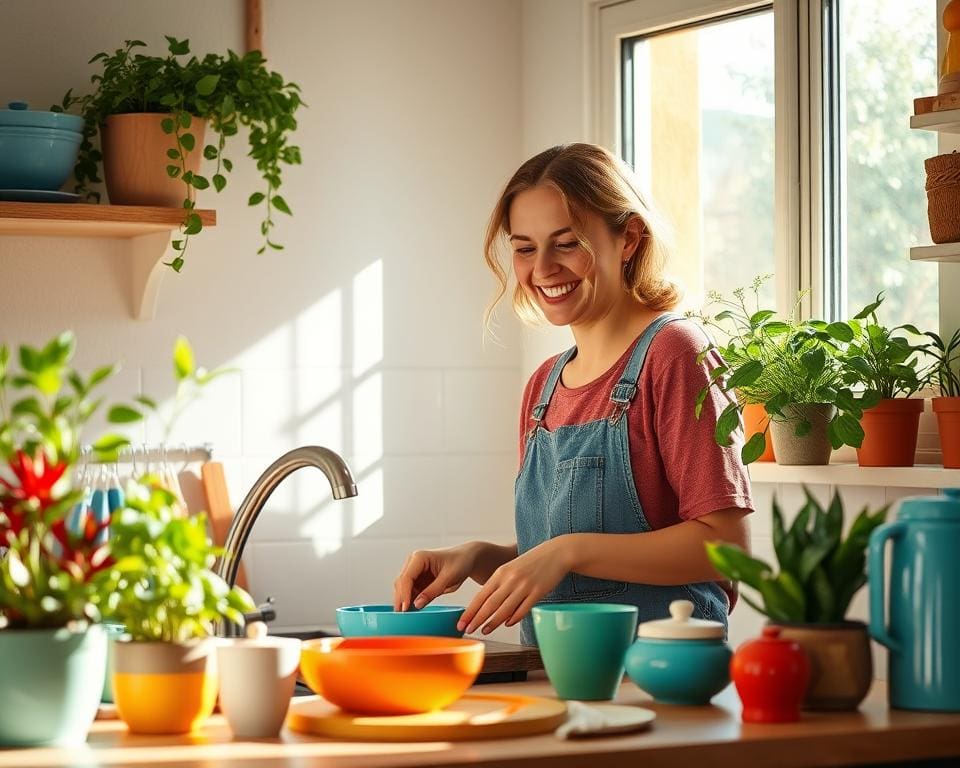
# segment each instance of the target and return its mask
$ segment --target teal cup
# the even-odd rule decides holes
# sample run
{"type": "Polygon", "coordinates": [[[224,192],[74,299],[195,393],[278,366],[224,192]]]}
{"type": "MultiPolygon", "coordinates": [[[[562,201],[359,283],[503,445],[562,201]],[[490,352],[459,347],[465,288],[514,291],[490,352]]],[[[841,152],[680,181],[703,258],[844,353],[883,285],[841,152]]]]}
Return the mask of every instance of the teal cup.
{"type": "Polygon", "coordinates": [[[110,623],[103,623],[101,626],[105,633],[107,638],[106,647],[106,657],[105,672],[101,696],[101,703],[113,703],[112,680],[112,675],[114,647],[116,640],[125,633],[125,626],[122,624],[110,623]]]}
{"type": "Polygon", "coordinates": [[[593,603],[569,603],[535,606],[532,611],[535,634],[547,675],[557,694],[561,699],[584,700],[609,700],[615,697],[624,674],[626,653],[635,639],[638,619],[637,606],[593,603]]]}

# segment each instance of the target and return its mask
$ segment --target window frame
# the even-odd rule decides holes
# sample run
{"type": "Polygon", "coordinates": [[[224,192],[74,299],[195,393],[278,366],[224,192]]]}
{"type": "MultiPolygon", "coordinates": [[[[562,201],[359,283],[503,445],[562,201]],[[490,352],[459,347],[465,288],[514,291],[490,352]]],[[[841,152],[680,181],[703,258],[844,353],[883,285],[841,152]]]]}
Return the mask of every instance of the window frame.
{"type": "MultiPolygon", "coordinates": [[[[837,217],[842,199],[843,172],[824,190],[823,181],[824,153],[836,153],[837,147],[825,147],[827,120],[834,129],[842,118],[836,109],[836,93],[823,91],[823,66],[825,47],[831,40],[829,24],[837,18],[825,11],[822,0],[659,0],[654,10],[646,0],[585,0],[590,16],[587,28],[593,37],[588,62],[591,87],[588,94],[594,140],[620,155],[622,144],[621,84],[622,40],[757,9],[772,8],[774,16],[775,86],[775,185],[774,258],[776,309],[782,313],[792,309],[798,291],[807,291],[799,309],[802,317],[840,315],[847,310],[845,276],[842,267],[834,281],[827,278],[826,237],[832,237],[831,248],[843,243],[844,230],[825,226],[824,216],[837,217]]],[[[940,329],[960,327],[960,304],[955,298],[960,290],[960,270],[943,263],[939,267],[940,329]]],[[[960,146],[960,139],[941,134],[939,144],[941,153],[960,146]]],[[[945,34],[941,26],[938,37],[938,51],[944,50],[945,34]]],[[[948,0],[937,0],[938,18],[948,0]]],[[[904,243],[904,259],[908,259],[908,244],[904,243]]]]}

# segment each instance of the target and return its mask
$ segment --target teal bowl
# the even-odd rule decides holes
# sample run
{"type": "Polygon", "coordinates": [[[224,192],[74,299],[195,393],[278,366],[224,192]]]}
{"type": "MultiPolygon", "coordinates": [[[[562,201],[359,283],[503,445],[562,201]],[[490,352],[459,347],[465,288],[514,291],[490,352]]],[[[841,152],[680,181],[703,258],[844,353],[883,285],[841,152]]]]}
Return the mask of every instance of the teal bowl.
{"type": "Polygon", "coordinates": [[[28,126],[14,126],[0,125],[0,189],[11,190],[37,190],[58,191],[73,171],[82,137],[82,133],[69,130],[28,126]]]}
{"type": "Polygon", "coordinates": [[[464,634],[457,629],[457,623],[465,610],[463,606],[450,606],[430,605],[418,610],[414,609],[405,612],[395,611],[392,605],[359,605],[339,608],[336,613],[338,627],[343,637],[414,635],[425,636],[460,637],[464,634]]]}
{"type": "Polygon", "coordinates": [[[708,705],[711,698],[725,688],[730,683],[729,666],[732,653],[722,639],[672,639],[638,638],[626,653],[626,672],[636,685],[659,702],[682,705],[708,705]]]}

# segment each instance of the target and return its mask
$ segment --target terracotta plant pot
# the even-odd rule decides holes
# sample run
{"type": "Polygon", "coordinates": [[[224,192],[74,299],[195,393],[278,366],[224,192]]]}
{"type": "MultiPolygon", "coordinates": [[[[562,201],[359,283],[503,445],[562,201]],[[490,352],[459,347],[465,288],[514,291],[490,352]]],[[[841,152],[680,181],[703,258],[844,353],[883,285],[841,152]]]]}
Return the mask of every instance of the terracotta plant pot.
{"type": "Polygon", "coordinates": [[[828,424],[837,411],[833,405],[816,403],[789,404],[782,409],[788,420],[784,421],[775,419],[770,423],[770,431],[773,441],[778,463],[782,465],[825,465],[829,463],[832,448],[828,434],[828,424]],[[811,423],[811,431],[803,436],[796,436],[795,431],[797,426],[804,418],[811,423]]]}
{"type": "MultiPolygon", "coordinates": [[[[763,433],[766,429],[770,419],[763,404],[746,404],[743,408],[742,414],[744,431],[744,439],[746,443],[754,434],[763,433]]],[[[776,461],[772,438],[769,432],[766,436],[766,446],[764,452],[757,460],[763,462],[776,461]]]]}
{"type": "Polygon", "coordinates": [[[203,723],[212,713],[216,702],[218,683],[214,642],[209,639],[180,644],[157,642],[117,642],[114,647],[113,668],[113,692],[118,714],[133,733],[150,734],[179,734],[189,732],[203,723]]]}
{"type": "Polygon", "coordinates": [[[937,397],[932,400],[933,410],[936,414],[942,454],[942,463],[945,468],[960,468],[960,397],[937,397]]]}
{"type": "MultiPolygon", "coordinates": [[[[180,207],[191,189],[179,178],[171,178],[167,172],[167,165],[179,165],[179,161],[170,160],[166,150],[177,148],[175,135],[164,133],[160,123],[170,115],[158,113],[121,114],[108,117],[100,130],[105,181],[110,204],[180,207]]],[[[189,171],[198,173],[204,144],[205,121],[194,119],[189,129],[180,129],[195,136],[195,150],[186,154],[186,166],[189,171]]]]}
{"type": "Polygon", "coordinates": [[[865,434],[861,447],[857,451],[859,466],[882,466],[893,467],[914,466],[920,416],[924,408],[923,398],[897,398],[883,400],[875,407],[865,410],[860,422],[865,434]]]}
{"type": "Polygon", "coordinates": [[[775,623],[781,630],[781,637],[797,642],[806,653],[810,663],[811,677],[801,708],[809,710],[855,710],[866,696],[873,679],[872,658],[867,625],[856,620],[829,624],[803,624],[775,623]]]}

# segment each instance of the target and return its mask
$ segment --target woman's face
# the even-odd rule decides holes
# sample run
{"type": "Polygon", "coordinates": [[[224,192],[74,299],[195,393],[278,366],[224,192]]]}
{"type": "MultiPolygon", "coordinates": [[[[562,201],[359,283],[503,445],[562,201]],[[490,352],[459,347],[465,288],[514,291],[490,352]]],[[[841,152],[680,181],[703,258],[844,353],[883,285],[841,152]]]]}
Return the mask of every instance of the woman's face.
{"type": "Polygon", "coordinates": [[[637,246],[630,227],[624,236],[614,236],[600,217],[590,211],[585,215],[583,233],[596,255],[596,260],[580,245],[559,193],[550,186],[536,186],[514,196],[508,215],[510,241],[513,251],[513,266],[519,284],[533,303],[540,308],[548,321],[554,325],[585,325],[594,323],[606,316],[618,303],[630,300],[622,285],[622,264],[637,246]]]}

